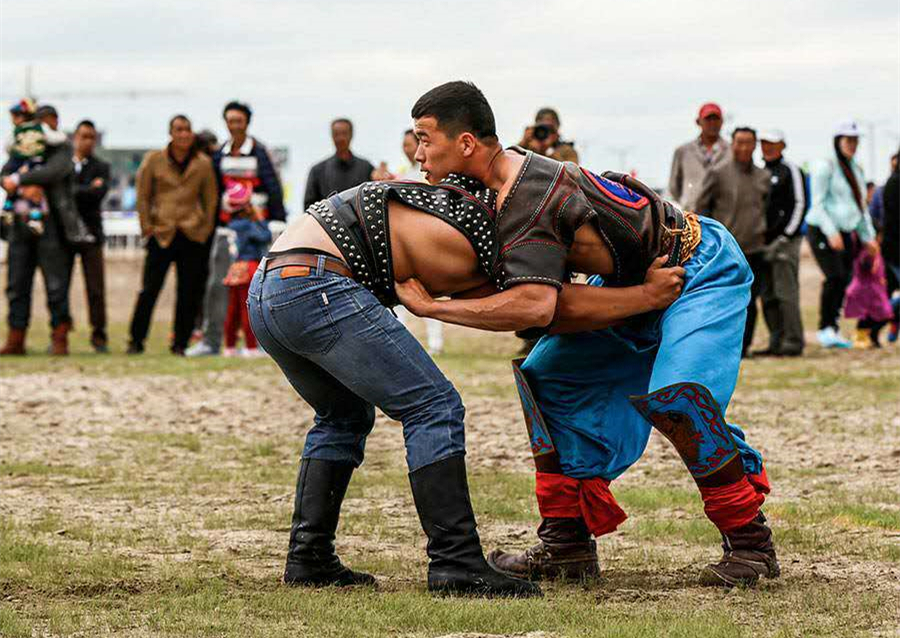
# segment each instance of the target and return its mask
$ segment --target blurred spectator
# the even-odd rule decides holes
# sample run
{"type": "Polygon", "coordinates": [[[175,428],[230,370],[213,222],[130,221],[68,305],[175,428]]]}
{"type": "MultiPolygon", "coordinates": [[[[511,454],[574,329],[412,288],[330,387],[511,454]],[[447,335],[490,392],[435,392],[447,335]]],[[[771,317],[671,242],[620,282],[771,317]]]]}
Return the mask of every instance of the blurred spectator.
{"type": "Polygon", "coordinates": [[[205,154],[211,158],[218,149],[219,147],[218,139],[215,133],[208,129],[203,129],[195,135],[195,143],[198,151],[205,154]]]}
{"type": "Polygon", "coordinates": [[[884,325],[893,317],[893,312],[887,291],[885,271],[885,264],[880,251],[859,250],[854,260],[852,280],[847,289],[845,297],[844,314],[849,319],[858,319],[857,328],[853,343],[854,348],[863,349],[880,348],[879,334],[884,325]]]}
{"type": "MultiPolygon", "coordinates": [[[[219,145],[218,139],[215,133],[208,129],[204,129],[195,134],[195,145],[197,150],[202,153],[211,158],[218,149],[219,145]]],[[[197,340],[202,338],[203,311],[204,311],[203,304],[200,304],[192,333],[192,339],[196,336],[197,340]]],[[[207,282],[209,275],[209,259],[207,255],[204,267],[202,278],[207,282]]],[[[215,233],[210,235],[205,246],[208,254],[211,251],[215,233]]]]}
{"type": "Polygon", "coordinates": [[[49,126],[52,130],[57,131],[59,127],[59,118],[57,110],[53,106],[46,104],[38,106],[36,113],[37,118],[43,123],[49,126]]]}
{"type": "MultiPolygon", "coordinates": [[[[881,230],[884,216],[884,185],[876,188],[869,203],[869,212],[873,222],[874,227],[876,231],[881,230]]],[[[898,154],[894,154],[890,160],[890,172],[892,173],[897,169],[898,163],[898,154]]]]}
{"type": "MultiPolygon", "coordinates": [[[[72,192],[72,147],[67,141],[56,144],[42,144],[42,161],[25,172],[17,172],[22,167],[15,151],[0,171],[3,188],[11,198],[21,188],[33,186],[40,187],[46,207],[40,234],[35,233],[21,216],[15,215],[8,230],[7,296],[9,307],[7,340],[0,353],[4,355],[25,355],[25,338],[30,319],[33,281],[36,268],[40,268],[44,281],[52,331],[50,352],[55,355],[68,355],[68,333],[71,327],[68,294],[70,256],[65,244],[68,239],[84,239],[75,235],[69,236],[66,219],[76,215],[72,192]]],[[[20,102],[10,110],[14,125],[23,121],[16,110],[20,102]]],[[[32,132],[31,141],[36,141],[34,136],[43,136],[39,127],[32,132]]],[[[32,107],[29,116],[35,115],[32,107]]]]}
{"type": "Polygon", "coordinates": [[[108,338],[106,330],[106,316],[102,219],[100,207],[109,187],[110,165],[94,155],[97,138],[96,127],[92,121],[84,120],[77,125],[74,135],[74,198],[79,213],[96,241],[77,246],[72,255],[80,255],[87,297],[90,323],[92,328],[91,344],[96,353],[108,353],[108,338]]]}
{"type": "MultiPolygon", "coordinates": [[[[396,173],[396,179],[405,181],[426,182],[425,175],[421,171],[415,158],[418,141],[413,130],[409,129],[404,133],[402,150],[407,159],[408,163],[403,165],[396,173]]],[[[427,350],[432,356],[442,354],[444,345],[443,332],[443,324],[438,320],[431,318],[425,318],[427,337],[427,350]]],[[[412,315],[404,306],[400,305],[394,309],[397,319],[406,327],[412,315]]]]}
{"type": "Polygon", "coordinates": [[[559,132],[560,126],[560,119],[556,110],[545,106],[536,113],[534,125],[527,127],[519,145],[530,150],[558,161],[569,161],[578,163],[579,159],[574,147],[574,142],[562,140],[559,132]]]}
{"type": "Polygon", "coordinates": [[[800,168],[784,159],[783,154],[786,144],[783,131],[773,130],[761,134],[761,148],[766,168],[771,173],[771,186],[766,213],[765,257],[769,267],[764,270],[764,278],[760,285],[764,316],[769,332],[769,346],[754,355],[800,356],[805,347],[799,295],[799,274],[802,224],[808,205],[808,194],[806,176],[800,168]]]}
{"type": "Polygon", "coordinates": [[[707,103],[701,106],[696,122],[701,130],[699,137],[684,144],[676,149],[673,158],[668,189],[671,197],[685,210],[695,210],[705,174],[711,168],[728,156],[729,145],[720,135],[723,120],[721,108],[716,103],[707,103]]]}
{"type": "Polygon", "coordinates": [[[368,160],[354,155],[350,149],[353,132],[352,122],[345,118],[337,118],[331,124],[332,139],[335,147],[334,155],[314,165],[309,172],[304,199],[304,209],[332,194],[351,188],[376,177],[374,167],[368,160]]]}
{"type": "MultiPolygon", "coordinates": [[[[897,153],[893,157],[891,174],[883,188],[883,211],[881,239],[881,248],[886,268],[886,283],[888,296],[892,296],[900,287],[900,169],[898,169],[897,153]]],[[[897,341],[900,324],[900,305],[895,298],[893,308],[893,315],[888,340],[892,343],[897,341]]]]}
{"type": "Polygon", "coordinates": [[[211,160],[196,150],[190,121],[185,115],[176,115],[169,122],[170,142],[166,148],[146,153],[138,171],[137,182],[137,206],[142,234],[147,240],[142,289],[138,297],[130,327],[131,341],[128,348],[130,355],[143,352],[145,339],[148,333],[153,310],[170,265],[175,262],[177,277],[177,291],[174,338],[170,348],[173,354],[183,354],[191,334],[204,284],[203,273],[207,251],[204,245],[213,229],[217,200],[216,179],[211,160]]]}
{"type": "Polygon", "coordinates": [[[230,184],[224,196],[231,217],[227,227],[235,234],[237,254],[236,258],[229,268],[223,281],[229,290],[229,301],[224,324],[225,356],[234,356],[239,329],[243,332],[245,346],[240,353],[244,357],[256,357],[261,355],[254,335],[250,326],[247,305],[248,292],[251,280],[272,238],[262,211],[253,206],[251,199],[252,190],[248,184],[240,182],[230,184]]]}
{"type": "Polygon", "coordinates": [[[286,217],[283,201],[282,185],[274,164],[265,145],[247,133],[252,117],[252,111],[248,105],[237,101],[232,101],[225,105],[222,115],[231,137],[212,156],[220,196],[216,226],[209,256],[203,306],[203,338],[185,352],[189,356],[204,356],[220,354],[229,296],[223,281],[234,259],[230,248],[235,236],[228,228],[229,212],[223,209],[222,202],[229,185],[238,182],[244,183],[252,194],[252,204],[264,219],[284,221],[286,217]]]}
{"type": "Polygon", "coordinates": [[[752,163],[757,140],[755,130],[748,127],[737,127],[732,134],[731,153],[725,160],[711,167],[704,177],[696,208],[697,212],[718,220],[733,234],[749,263],[754,275],[744,335],[743,356],[747,355],[754,332],[757,312],[756,302],[760,289],[760,283],[769,275],[765,272],[768,267],[764,256],[766,225],[766,209],[770,183],[770,173],[752,163]]]}
{"type": "Polygon", "coordinates": [[[858,125],[851,121],[838,125],[833,136],[833,156],[815,165],[811,175],[811,207],[807,216],[808,238],[815,258],[825,277],[821,295],[818,340],[823,347],[851,347],[851,343],[839,335],[838,323],[846,289],[850,282],[855,252],[854,232],[870,251],[876,250],[875,233],[871,219],[864,206],[864,191],[865,179],[862,169],[854,160],[858,145],[859,135],[858,125]]]}
{"type": "MultiPolygon", "coordinates": [[[[56,131],[37,117],[33,101],[26,98],[15,104],[10,110],[10,115],[14,128],[7,146],[9,158],[6,164],[7,172],[11,174],[23,173],[41,166],[45,160],[48,147],[56,147],[66,142],[66,137],[63,133],[56,131]]],[[[42,234],[47,213],[47,199],[43,188],[38,185],[21,185],[4,201],[3,214],[8,226],[14,216],[25,222],[28,229],[36,235],[42,234]]]]}
{"type": "Polygon", "coordinates": [[[865,204],[867,208],[871,205],[876,188],[876,184],[869,180],[866,184],[866,191],[865,204]]]}

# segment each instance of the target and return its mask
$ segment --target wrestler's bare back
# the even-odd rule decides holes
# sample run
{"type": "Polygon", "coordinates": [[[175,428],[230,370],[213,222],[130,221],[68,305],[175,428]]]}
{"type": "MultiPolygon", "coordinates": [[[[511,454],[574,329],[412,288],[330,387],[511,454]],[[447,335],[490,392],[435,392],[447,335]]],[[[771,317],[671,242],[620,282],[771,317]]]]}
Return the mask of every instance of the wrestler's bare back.
{"type": "MultiPolygon", "coordinates": [[[[396,281],[404,281],[412,277],[417,278],[433,296],[444,296],[478,287],[487,281],[487,277],[477,268],[477,261],[475,253],[465,236],[447,223],[434,216],[392,200],[388,206],[389,222],[394,273],[396,281]]],[[[272,247],[273,252],[299,248],[319,249],[341,259],[340,251],[325,231],[312,215],[304,214],[281,234],[272,247]]]]}
{"type": "MultiPolygon", "coordinates": [[[[611,275],[614,271],[614,263],[608,246],[593,224],[585,223],[576,230],[573,242],[568,251],[567,266],[570,271],[579,273],[588,274],[611,275]]],[[[497,211],[501,210],[508,194],[518,175],[526,157],[515,151],[504,151],[505,162],[501,170],[503,185],[498,191],[497,204],[497,211]]]]}

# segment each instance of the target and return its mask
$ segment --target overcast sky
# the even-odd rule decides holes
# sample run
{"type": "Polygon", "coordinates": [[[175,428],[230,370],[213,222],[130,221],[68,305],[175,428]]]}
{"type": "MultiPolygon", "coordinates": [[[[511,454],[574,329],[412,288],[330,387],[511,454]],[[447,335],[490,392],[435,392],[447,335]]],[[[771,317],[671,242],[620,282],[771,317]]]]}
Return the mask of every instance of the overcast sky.
{"type": "MultiPolygon", "coordinates": [[[[781,128],[787,133],[789,157],[801,163],[825,157],[834,125],[850,117],[874,125],[876,170],[871,168],[871,137],[863,139],[858,157],[869,175],[880,181],[887,175],[888,157],[900,145],[900,3],[896,0],[840,2],[791,0],[646,2],[558,1],[530,2],[483,1],[264,1],[44,0],[40,3],[0,0],[0,93],[7,104],[22,93],[26,65],[33,65],[34,91],[59,107],[65,129],[86,116],[98,122],[108,146],[164,145],[167,118],[178,111],[190,115],[197,129],[209,127],[224,136],[221,107],[232,98],[248,101],[255,111],[251,132],[270,145],[288,145],[292,161],[284,176],[292,210],[299,209],[308,166],[332,153],[328,123],[335,116],[349,116],[355,123],[354,151],[375,162],[401,163],[401,133],[410,126],[409,111],[417,96],[433,86],[452,79],[471,79],[484,91],[494,109],[502,142],[514,144],[538,107],[552,105],[560,111],[564,136],[575,140],[583,164],[595,170],[628,168],[653,185],[665,185],[673,148],[696,134],[694,122],[699,104],[711,100],[721,103],[729,123],[781,128]],[[184,92],[178,96],[117,94],[133,90],[184,92]],[[625,167],[614,149],[628,149],[625,167]]],[[[9,135],[10,123],[3,117],[0,134],[9,135]]]]}

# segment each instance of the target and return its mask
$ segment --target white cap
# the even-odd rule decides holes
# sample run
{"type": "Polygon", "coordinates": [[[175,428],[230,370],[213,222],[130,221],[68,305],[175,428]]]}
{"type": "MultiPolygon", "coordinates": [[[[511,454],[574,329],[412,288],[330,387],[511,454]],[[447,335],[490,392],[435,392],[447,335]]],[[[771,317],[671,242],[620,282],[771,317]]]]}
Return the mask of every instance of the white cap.
{"type": "Polygon", "coordinates": [[[835,129],[833,135],[835,137],[843,136],[850,137],[858,137],[861,135],[858,124],[854,121],[851,120],[840,123],[835,129]]]}
{"type": "Polygon", "coordinates": [[[761,133],[760,140],[764,142],[775,143],[781,143],[785,142],[785,136],[783,131],[779,129],[767,129],[761,133]]]}

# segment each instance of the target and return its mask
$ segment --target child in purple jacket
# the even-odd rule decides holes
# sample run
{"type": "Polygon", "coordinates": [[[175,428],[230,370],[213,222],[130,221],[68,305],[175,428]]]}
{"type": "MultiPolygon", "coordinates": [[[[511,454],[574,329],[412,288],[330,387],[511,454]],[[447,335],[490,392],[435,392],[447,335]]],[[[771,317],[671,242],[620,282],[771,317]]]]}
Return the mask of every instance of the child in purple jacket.
{"type": "Polygon", "coordinates": [[[854,340],[854,347],[864,349],[876,348],[880,347],[878,336],[881,329],[893,316],[892,307],[886,292],[886,278],[884,261],[880,253],[872,254],[869,250],[862,249],[854,260],[853,278],[846,292],[844,312],[845,317],[858,319],[856,334],[854,340]]]}

